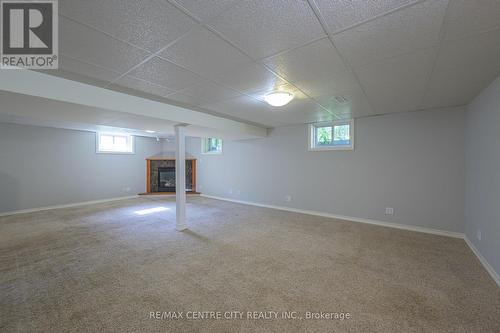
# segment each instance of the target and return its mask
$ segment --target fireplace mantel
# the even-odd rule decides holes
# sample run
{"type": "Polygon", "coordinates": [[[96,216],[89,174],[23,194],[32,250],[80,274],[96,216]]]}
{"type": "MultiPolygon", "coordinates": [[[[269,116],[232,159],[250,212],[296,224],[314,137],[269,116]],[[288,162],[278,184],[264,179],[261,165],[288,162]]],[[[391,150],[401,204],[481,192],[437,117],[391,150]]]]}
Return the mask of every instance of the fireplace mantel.
{"type": "MultiPolygon", "coordinates": [[[[160,191],[157,179],[158,175],[158,168],[171,167],[175,167],[175,152],[165,152],[160,154],[152,156],[146,158],[146,193],[143,194],[171,194],[175,192],[164,192],[160,191]]],[[[186,177],[187,175],[186,185],[191,185],[189,190],[185,192],[189,193],[196,193],[196,158],[190,155],[186,154],[186,177]]]]}

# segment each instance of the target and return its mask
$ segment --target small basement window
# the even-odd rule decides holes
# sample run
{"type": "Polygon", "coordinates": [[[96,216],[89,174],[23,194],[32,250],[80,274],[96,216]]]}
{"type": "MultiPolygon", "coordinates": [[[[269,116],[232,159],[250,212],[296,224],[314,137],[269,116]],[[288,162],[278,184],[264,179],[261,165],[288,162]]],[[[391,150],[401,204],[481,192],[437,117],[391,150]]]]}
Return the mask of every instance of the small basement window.
{"type": "Polygon", "coordinates": [[[205,154],[221,154],[222,152],[222,148],[223,142],[222,144],[222,139],[216,138],[202,138],[202,153],[205,154]]]}
{"type": "Polygon", "coordinates": [[[337,121],[325,123],[311,124],[309,126],[309,150],[313,151],[334,150],[354,150],[354,139],[353,134],[354,120],[340,120],[342,121],[337,121]]]}
{"type": "Polygon", "coordinates": [[[96,133],[97,153],[109,153],[130,154],[134,154],[134,138],[132,135],[120,134],[96,133]]]}

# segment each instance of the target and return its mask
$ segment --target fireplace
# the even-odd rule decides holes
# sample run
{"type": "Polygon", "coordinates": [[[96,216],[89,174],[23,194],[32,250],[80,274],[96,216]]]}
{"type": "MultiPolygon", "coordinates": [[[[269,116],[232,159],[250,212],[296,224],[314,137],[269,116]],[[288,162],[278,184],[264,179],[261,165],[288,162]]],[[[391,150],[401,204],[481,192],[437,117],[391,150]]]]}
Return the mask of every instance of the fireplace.
{"type": "Polygon", "coordinates": [[[175,167],[159,167],[158,170],[158,192],[175,192],[176,186],[176,182],[175,184],[176,179],[175,174],[175,167]]]}
{"type": "MultiPolygon", "coordinates": [[[[169,154],[165,153],[158,156],[153,156],[146,159],[146,194],[163,193],[176,193],[176,188],[175,161],[175,157],[173,153],[169,154]]],[[[186,156],[186,179],[185,183],[186,187],[186,192],[192,192],[196,193],[196,159],[190,156],[186,156]]]]}

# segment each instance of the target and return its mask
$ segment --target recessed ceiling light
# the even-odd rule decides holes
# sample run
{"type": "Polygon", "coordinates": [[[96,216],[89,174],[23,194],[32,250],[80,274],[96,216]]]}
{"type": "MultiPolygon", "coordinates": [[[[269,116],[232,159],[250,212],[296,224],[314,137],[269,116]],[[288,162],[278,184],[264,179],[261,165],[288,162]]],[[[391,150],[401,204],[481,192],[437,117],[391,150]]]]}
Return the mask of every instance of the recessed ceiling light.
{"type": "Polygon", "coordinates": [[[146,130],[147,133],[156,133],[156,131],[150,130],[146,130]]]}
{"type": "Polygon", "coordinates": [[[291,93],[282,91],[278,91],[270,93],[264,97],[264,99],[269,105],[277,107],[283,106],[289,103],[294,97],[295,96],[291,93]]]}

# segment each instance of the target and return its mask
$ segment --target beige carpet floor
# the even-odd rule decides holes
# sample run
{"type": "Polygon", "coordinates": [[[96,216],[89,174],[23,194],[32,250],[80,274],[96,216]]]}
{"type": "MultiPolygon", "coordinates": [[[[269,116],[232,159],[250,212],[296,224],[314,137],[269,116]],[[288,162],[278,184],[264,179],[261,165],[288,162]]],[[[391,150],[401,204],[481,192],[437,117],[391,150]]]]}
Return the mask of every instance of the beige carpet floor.
{"type": "Polygon", "coordinates": [[[262,332],[500,332],[500,291],[463,240],[323,218],[196,197],[189,197],[188,212],[190,231],[175,232],[175,204],[173,200],[159,197],[143,197],[124,201],[10,216],[0,218],[0,332],[13,332],[262,332]],[[349,319],[306,319],[306,312],[350,313],[349,319]],[[189,312],[215,311],[222,319],[187,319],[189,312]],[[277,316],[264,313],[272,319],[252,319],[247,315],[251,312],[277,311],[277,316]],[[180,311],[184,318],[168,319],[161,312],[180,311]],[[223,319],[231,311],[243,311],[242,319],[223,319]],[[283,319],[283,311],[293,311],[296,319],[283,319]],[[149,317],[156,311],[160,312],[159,319],[149,317]],[[164,211],[146,211],[160,206],[164,211]]]}

